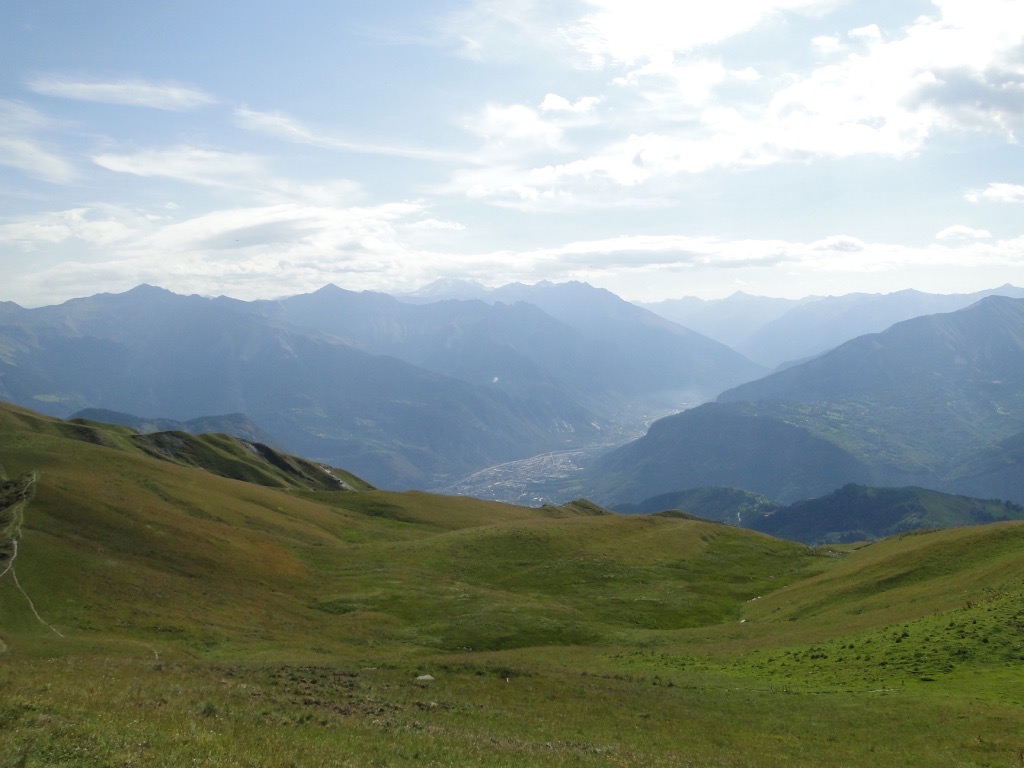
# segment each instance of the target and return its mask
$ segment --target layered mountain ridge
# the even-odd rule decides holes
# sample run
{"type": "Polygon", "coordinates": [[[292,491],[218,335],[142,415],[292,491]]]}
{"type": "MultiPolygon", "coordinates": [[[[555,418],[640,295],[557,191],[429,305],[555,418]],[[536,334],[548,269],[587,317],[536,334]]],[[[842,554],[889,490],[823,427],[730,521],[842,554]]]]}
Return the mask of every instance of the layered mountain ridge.
{"type": "Polygon", "coordinates": [[[772,368],[801,361],[828,351],[853,338],[883,331],[895,323],[921,316],[955,311],[966,307],[992,294],[1024,299],[1024,290],[1008,284],[990,290],[961,294],[930,294],[914,290],[906,290],[885,294],[856,293],[837,296],[812,296],[797,300],[754,296],[738,292],[724,299],[706,301],[691,297],[641,305],[667,318],[727,344],[763,365],[772,368]]]}
{"type": "Polygon", "coordinates": [[[1024,300],[993,295],[957,312],[921,317],[899,323],[882,333],[859,337],[813,360],[724,392],[717,401],[656,422],[645,437],[606,455],[591,475],[598,500],[628,501],[703,485],[735,486],[785,503],[818,495],[850,482],[877,485],[915,485],[987,496],[986,488],[998,488],[1001,496],[1017,501],[1024,499],[1024,466],[1018,444],[1024,425],[1024,300]]]}
{"type": "Polygon", "coordinates": [[[622,439],[640,429],[650,409],[667,412],[714,395],[724,386],[753,378],[761,370],[736,352],[596,289],[579,284],[539,289],[551,306],[571,306],[556,315],[579,318],[575,326],[529,302],[444,301],[415,306],[382,294],[355,293],[331,286],[312,294],[275,301],[244,302],[223,297],[182,296],[146,285],[121,294],[103,294],[34,310],[7,305],[0,312],[0,398],[63,417],[88,407],[184,422],[214,414],[243,413],[276,442],[296,453],[345,467],[385,487],[432,487],[487,466],[544,452],[622,439]],[[619,313],[602,328],[596,319],[612,307],[619,313]]]}
{"type": "MultiPolygon", "coordinates": [[[[447,488],[488,498],[562,501],[585,494],[605,503],[629,503],[655,495],[708,485],[736,487],[786,503],[827,493],[845,484],[912,485],[983,497],[1024,498],[1021,299],[992,295],[956,312],[918,317],[844,343],[826,354],[758,379],[765,371],[722,344],[583,283],[511,285],[496,289],[449,281],[404,298],[327,286],[313,293],[266,302],[184,296],[149,286],[29,310],[7,302],[0,309],[0,397],[57,416],[108,414],[141,430],[223,431],[351,470],[385,488],[447,488]],[[559,478],[524,478],[517,475],[551,468],[559,478]],[[651,424],[646,437],[624,444],[651,424]],[[593,463],[595,455],[621,445],[593,463]]],[[[780,307],[738,296],[762,314],[780,307]]],[[[825,301],[810,299],[790,307],[781,317],[825,301]]],[[[909,304],[930,305],[935,297],[914,293],[909,304]]],[[[908,292],[887,300],[908,306],[908,292]]],[[[857,294],[841,304],[863,302],[857,294]]],[[[1014,293],[1006,286],[990,293],[1014,293]]]]}

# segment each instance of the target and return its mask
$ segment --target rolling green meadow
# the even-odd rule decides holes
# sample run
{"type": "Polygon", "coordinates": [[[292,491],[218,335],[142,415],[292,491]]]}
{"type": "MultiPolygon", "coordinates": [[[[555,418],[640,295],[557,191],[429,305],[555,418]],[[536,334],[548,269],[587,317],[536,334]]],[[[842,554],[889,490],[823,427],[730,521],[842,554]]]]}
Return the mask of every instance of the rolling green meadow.
{"type": "Polygon", "coordinates": [[[351,476],[271,452],[259,453],[230,437],[178,435],[155,446],[126,428],[56,420],[11,406],[0,407],[0,766],[772,766],[1024,766],[1024,524],[1013,522],[901,535],[873,543],[815,548],[683,515],[616,515],[585,502],[528,509],[469,498],[378,491],[351,476]]]}

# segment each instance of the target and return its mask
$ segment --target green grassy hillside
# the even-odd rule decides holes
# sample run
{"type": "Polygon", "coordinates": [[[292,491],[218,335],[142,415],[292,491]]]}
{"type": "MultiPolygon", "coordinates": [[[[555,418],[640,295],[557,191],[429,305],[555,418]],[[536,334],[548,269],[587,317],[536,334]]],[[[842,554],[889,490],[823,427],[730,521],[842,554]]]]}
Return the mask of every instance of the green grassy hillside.
{"type": "Polygon", "coordinates": [[[169,433],[142,436],[97,424],[68,423],[7,409],[5,444],[18,447],[0,456],[11,477],[37,474],[31,512],[22,531],[20,571],[34,567],[51,575],[44,589],[64,595],[48,620],[75,632],[130,634],[154,641],[181,636],[204,647],[257,643],[305,646],[310,631],[344,640],[354,628],[401,645],[432,648],[495,648],[594,641],[641,626],[686,626],[734,615],[765,579],[803,568],[808,557],[803,547],[705,523],[663,518],[629,518],[611,515],[584,502],[536,510],[414,493],[324,491],[314,465],[264,450],[272,462],[233,438],[169,433]],[[751,548],[767,557],[756,585],[723,586],[694,562],[714,561],[722,551],[751,548]],[[305,487],[278,466],[305,468],[305,487]],[[75,578],[63,582],[70,561],[77,561],[75,578]],[[264,592],[277,595],[264,605],[264,592]],[[684,551],[692,562],[680,563],[684,551]]]}
{"type": "Polygon", "coordinates": [[[0,533],[0,765],[351,765],[610,766],[1015,765],[1022,748],[1020,671],[1024,525],[1001,524],[892,539],[857,548],[818,550],[727,526],[680,517],[612,515],[586,502],[536,509],[426,494],[266,485],[227,477],[144,452],[128,429],[63,422],[0,406],[0,533]]]}

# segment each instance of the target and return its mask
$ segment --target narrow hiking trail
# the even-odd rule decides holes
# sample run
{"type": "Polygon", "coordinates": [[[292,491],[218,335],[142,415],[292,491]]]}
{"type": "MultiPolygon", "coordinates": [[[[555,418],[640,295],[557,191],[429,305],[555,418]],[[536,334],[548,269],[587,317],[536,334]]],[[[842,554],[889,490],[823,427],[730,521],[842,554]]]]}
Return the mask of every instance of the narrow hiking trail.
{"type": "MultiPolygon", "coordinates": [[[[65,635],[41,616],[34,602],[18,578],[16,568],[25,510],[32,499],[39,476],[35,471],[26,474],[13,481],[9,480],[0,464],[0,483],[4,486],[5,493],[0,494],[0,581],[9,574],[17,590],[25,599],[30,609],[38,622],[62,639],[67,639],[65,635]]],[[[155,660],[159,662],[160,654],[157,649],[146,643],[138,643],[153,654],[155,660]]],[[[8,644],[0,636],[0,656],[9,650],[8,644]]]]}
{"type": "MultiPolygon", "coordinates": [[[[42,618],[33,601],[18,579],[15,567],[19,552],[18,545],[21,537],[24,518],[24,512],[33,496],[39,473],[32,471],[14,481],[9,481],[0,467],[0,481],[5,485],[5,493],[0,502],[7,505],[0,510],[0,525],[5,525],[0,535],[0,557],[6,557],[6,565],[0,573],[0,581],[9,574],[18,591],[23,595],[36,619],[44,626],[62,638],[66,636],[42,618]]],[[[6,644],[0,639],[0,654],[7,650],[6,644]]]]}

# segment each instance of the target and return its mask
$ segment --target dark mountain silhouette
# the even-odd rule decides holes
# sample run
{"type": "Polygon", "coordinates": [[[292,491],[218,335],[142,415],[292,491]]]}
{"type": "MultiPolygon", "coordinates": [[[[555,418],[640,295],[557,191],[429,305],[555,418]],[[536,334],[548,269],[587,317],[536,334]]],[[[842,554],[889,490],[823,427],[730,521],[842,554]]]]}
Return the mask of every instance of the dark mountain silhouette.
{"type": "Polygon", "coordinates": [[[672,511],[760,531],[783,538],[813,545],[828,543],[845,543],[878,539],[912,531],[968,526],[1024,518],[1024,507],[1011,502],[974,498],[915,487],[880,488],[849,484],[828,494],[786,506],[749,492],[727,487],[703,487],[652,497],[638,504],[615,506],[616,511],[635,514],[655,514],[672,511]]]}
{"type": "Polygon", "coordinates": [[[825,496],[798,502],[752,522],[748,527],[780,537],[812,544],[849,542],[878,539],[910,531],[982,524],[1005,520],[1024,518],[1024,507],[1008,502],[972,498],[913,487],[895,488],[873,488],[850,484],[825,496]]]}
{"type": "Polygon", "coordinates": [[[815,495],[850,482],[878,485],[920,485],[941,490],[967,489],[982,496],[985,477],[1002,478],[1000,487],[1012,500],[1023,500],[1011,478],[1021,459],[1018,434],[1024,429],[1024,300],[992,296],[958,312],[923,317],[899,323],[883,333],[857,338],[818,358],[723,393],[718,401],[654,423],[646,437],[610,453],[596,464],[590,480],[599,501],[624,502],[705,484],[739,487],[786,503],[815,495]]]}
{"type": "Polygon", "coordinates": [[[823,493],[852,480],[866,482],[871,475],[867,465],[850,452],[803,427],[794,425],[772,415],[762,415],[753,408],[711,403],[656,421],[645,436],[605,455],[589,471],[591,482],[585,486],[586,495],[608,505],[616,505],[684,489],[705,486],[727,486],[743,489],[779,501],[790,501],[823,493]]]}

